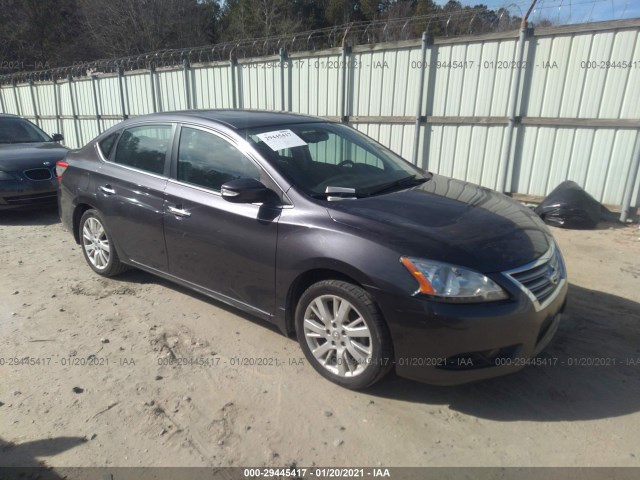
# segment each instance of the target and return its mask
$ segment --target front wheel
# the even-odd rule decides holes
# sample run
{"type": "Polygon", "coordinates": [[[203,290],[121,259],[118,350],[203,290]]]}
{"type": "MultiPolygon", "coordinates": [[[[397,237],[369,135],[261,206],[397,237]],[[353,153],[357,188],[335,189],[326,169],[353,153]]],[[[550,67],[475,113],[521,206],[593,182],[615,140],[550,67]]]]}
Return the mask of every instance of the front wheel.
{"type": "Polygon", "coordinates": [[[101,275],[109,277],[119,274],[127,270],[127,266],[120,262],[111,237],[106,228],[104,220],[101,214],[96,210],[91,209],[84,212],[79,224],[79,235],[83,252],[85,259],[91,268],[96,272],[101,275]]]}
{"type": "Polygon", "coordinates": [[[308,288],[301,297],[296,308],[296,329],[298,340],[307,359],[322,376],[341,386],[352,389],[361,389],[372,385],[381,379],[391,369],[393,356],[391,339],[385,322],[378,308],[370,295],[360,287],[344,281],[334,280],[325,280],[317,283],[308,288]]]}

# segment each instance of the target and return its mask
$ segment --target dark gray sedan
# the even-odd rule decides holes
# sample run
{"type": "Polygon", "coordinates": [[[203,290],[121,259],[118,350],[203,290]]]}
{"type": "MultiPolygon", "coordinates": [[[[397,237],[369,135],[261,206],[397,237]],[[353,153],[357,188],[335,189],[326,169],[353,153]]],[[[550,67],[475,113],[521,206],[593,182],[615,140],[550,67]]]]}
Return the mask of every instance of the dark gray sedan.
{"type": "Polygon", "coordinates": [[[222,110],[156,114],[121,122],[58,164],[60,215],[80,245],[88,265],[98,274],[112,276],[132,266],[168,279],[272,322],[287,334],[295,334],[309,362],[323,376],[347,388],[363,388],[377,382],[393,367],[399,375],[431,383],[454,384],[508,374],[523,367],[549,343],[558,327],[568,288],[562,256],[547,227],[534,213],[501,193],[423,171],[349,126],[311,117],[279,113],[222,110]]]}
{"type": "Polygon", "coordinates": [[[31,122],[14,115],[0,114],[0,210],[48,205],[55,206],[57,195],[57,182],[55,176],[55,168],[56,162],[64,158],[67,152],[66,148],[57,143],[63,139],[62,135],[56,134],[51,137],[31,122]]]}

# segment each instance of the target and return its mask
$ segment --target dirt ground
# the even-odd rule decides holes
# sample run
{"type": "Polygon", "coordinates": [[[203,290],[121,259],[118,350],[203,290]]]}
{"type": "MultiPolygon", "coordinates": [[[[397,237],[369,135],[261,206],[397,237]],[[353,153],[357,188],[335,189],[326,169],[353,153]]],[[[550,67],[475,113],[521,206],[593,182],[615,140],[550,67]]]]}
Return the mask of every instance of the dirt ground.
{"type": "Polygon", "coordinates": [[[59,223],[55,211],[0,214],[0,466],[30,466],[42,461],[53,466],[332,466],[640,466],[640,229],[603,224],[594,231],[553,230],[565,256],[571,283],[568,311],[555,340],[544,355],[558,359],[555,366],[530,367],[514,375],[460,387],[432,387],[391,376],[364,394],[348,391],[323,380],[306,362],[295,340],[283,336],[268,325],[208,299],[147,274],[134,270],[114,279],[103,279],[90,270],[70,235],[59,223]],[[277,358],[280,366],[238,366],[241,358],[277,358]],[[208,365],[165,365],[171,357],[200,360],[208,365]]]}

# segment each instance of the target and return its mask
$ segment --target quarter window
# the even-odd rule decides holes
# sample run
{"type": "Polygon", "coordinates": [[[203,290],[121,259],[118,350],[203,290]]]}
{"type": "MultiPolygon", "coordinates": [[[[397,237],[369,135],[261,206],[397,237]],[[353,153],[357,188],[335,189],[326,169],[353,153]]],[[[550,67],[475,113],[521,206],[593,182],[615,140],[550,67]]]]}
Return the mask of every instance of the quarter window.
{"type": "Polygon", "coordinates": [[[178,155],[178,180],[188,183],[220,191],[222,184],[231,180],[241,178],[249,178],[260,179],[260,169],[248,158],[235,147],[221,137],[198,129],[183,127],[181,131],[178,155]]]}
{"type": "Polygon", "coordinates": [[[149,172],[162,175],[165,170],[165,164],[172,137],[172,127],[169,125],[155,125],[151,126],[145,126],[135,127],[125,130],[119,140],[116,151],[114,162],[149,172]]]}
{"type": "Polygon", "coordinates": [[[111,152],[120,132],[115,132],[102,139],[98,144],[101,151],[104,157],[108,159],[111,153],[111,152]]]}

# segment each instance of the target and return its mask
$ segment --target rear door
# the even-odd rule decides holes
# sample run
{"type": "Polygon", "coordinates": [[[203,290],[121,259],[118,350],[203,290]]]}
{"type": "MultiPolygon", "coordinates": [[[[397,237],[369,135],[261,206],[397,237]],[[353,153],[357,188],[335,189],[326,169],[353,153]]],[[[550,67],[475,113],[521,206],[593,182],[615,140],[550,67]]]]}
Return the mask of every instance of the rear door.
{"type": "Polygon", "coordinates": [[[238,178],[256,178],[271,187],[270,179],[257,163],[239,150],[233,140],[220,133],[193,126],[181,126],[174,162],[174,171],[166,187],[165,220],[165,236],[171,274],[208,290],[223,300],[253,307],[260,316],[267,317],[273,313],[277,224],[281,207],[253,204],[232,204],[220,196],[220,186],[227,181],[238,178]]]}
{"type": "Polygon", "coordinates": [[[122,132],[103,163],[95,180],[98,208],[104,214],[107,225],[120,253],[134,262],[162,271],[167,271],[167,258],[163,230],[164,191],[166,186],[169,169],[170,153],[175,131],[175,124],[143,124],[129,127],[122,132]]]}

